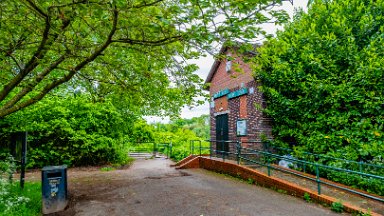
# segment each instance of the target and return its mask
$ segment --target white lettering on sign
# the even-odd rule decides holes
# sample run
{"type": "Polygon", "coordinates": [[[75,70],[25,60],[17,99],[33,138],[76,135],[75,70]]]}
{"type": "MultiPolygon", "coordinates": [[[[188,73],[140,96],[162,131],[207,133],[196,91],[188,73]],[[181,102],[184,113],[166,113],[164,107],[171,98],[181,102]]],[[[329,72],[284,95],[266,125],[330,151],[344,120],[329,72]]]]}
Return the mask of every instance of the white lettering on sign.
{"type": "Polygon", "coordinates": [[[50,188],[50,193],[51,197],[56,197],[59,189],[59,186],[61,178],[60,177],[58,178],[53,178],[49,179],[49,183],[51,190],[50,188]]]}

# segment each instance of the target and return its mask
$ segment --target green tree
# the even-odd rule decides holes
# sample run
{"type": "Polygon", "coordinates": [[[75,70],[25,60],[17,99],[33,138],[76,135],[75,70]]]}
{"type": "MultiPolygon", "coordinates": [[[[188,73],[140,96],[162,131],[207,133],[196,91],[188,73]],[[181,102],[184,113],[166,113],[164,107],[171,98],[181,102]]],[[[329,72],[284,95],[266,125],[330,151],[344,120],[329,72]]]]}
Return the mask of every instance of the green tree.
{"type": "Polygon", "coordinates": [[[308,10],[308,13],[300,12],[296,14],[294,21],[286,26],[283,31],[277,33],[277,37],[268,41],[258,50],[259,54],[255,61],[256,78],[261,81],[263,85],[262,89],[266,97],[267,103],[266,113],[275,120],[273,131],[276,144],[283,145],[293,144],[306,151],[354,160],[377,161],[382,163],[384,148],[384,48],[384,0],[378,0],[355,0],[345,1],[341,0],[325,1],[313,1],[308,10]]]}
{"type": "Polygon", "coordinates": [[[187,129],[194,132],[196,136],[203,140],[208,140],[209,138],[209,115],[202,115],[198,117],[194,117],[190,119],[178,119],[173,121],[171,125],[175,125],[175,126],[180,128],[187,129]]]}
{"type": "Polygon", "coordinates": [[[28,131],[28,167],[41,167],[46,165],[59,164],[65,164],[74,166],[89,165],[98,165],[108,163],[116,163],[123,164],[128,160],[127,155],[127,147],[129,140],[133,133],[132,127],[137,117],[131,116],[127,116],[121,112],[110,102],[92,102],[87,94],[70,97],[48,96],[43,103],[39,102],[35,106],[29,107],[6,118],[0,122],[0,153],[5,150],[7,137],[13,132],[18,131],[28,131]]]}
{"type": "MultiPolygon", "coordinates": [[[[209,133],[209,115],[201,115],[203,116],[196,117],[189,119],[176,119],[166,124],[157,123],[154,127],[155,127],[154,138],[155,143],[172,143],[172,153],[171,158],[177,161],[182,159],[191,154],[191,141],[193,140],[197,141],[198,140],[203,141],[208,139],[209,133]]],[[[207,142],[202,142],[202,146],[208,149],[209,143],[207,142]]],[[[194,153],[199,152],[197,143],[196,141],[194,153]]],[[[207,151],[203,149],[202,153],[207,153],[207,151]]]]}
{"type": "Polygon", "coordinates": [[[216,0],[155,0],[151,1],[141,0],[101,0],[97,1],[85,0],[54,0],[50,1],[34,0],[23,0],[21,1],[0,1],[0,117],[4,117],[39,101],[58,86],[66,84],[66,89],[80,91],[85,89],[94,93],[98,98],[112,97],[121,102],[137,102],[138,106],[133,108],[148,112],[173,111],[178,111],[180,106],[193,103],[193,96],[201,91],[199,87],[200,79],[192,73],[197,67],[185,65],[185,60],[199,56],[202,50],[209,50],[213,42],[236,39],[251,40],[266,33],[256,25],[268,22],[282,23],[288,17],[285,12],[271,9],[285,0],[258,0],[241,1],[233,0],[226,1],[216,0]]]}

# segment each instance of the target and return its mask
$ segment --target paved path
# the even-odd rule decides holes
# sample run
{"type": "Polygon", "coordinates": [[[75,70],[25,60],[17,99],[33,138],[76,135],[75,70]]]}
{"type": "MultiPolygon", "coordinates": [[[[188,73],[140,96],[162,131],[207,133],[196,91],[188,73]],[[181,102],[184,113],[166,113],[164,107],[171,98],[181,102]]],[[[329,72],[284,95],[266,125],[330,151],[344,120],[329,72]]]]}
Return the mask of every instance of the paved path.
{"type": "Polygon", "coordinates": [[[195,170],[176,170],[170,167],[170,161],[163,159],[154,159],[152,160],[137,160],[130,169],[105,172],[96,171],[87,173],[87,176],[73,176],[69,173],[70,182],[69,187],[73,197],[71,207],[60,215],[93,216],[115,215],[150,216],[177,216],[185,215],[198,216],[202,215],[207,216],[213,215],[222,216],[244,215],[273,216],[328,215],[340,215],[330,211],[330,208],[325,208],[316,204],[307,203],[303,200],[268,189],[245,183],[233,178],[199,169],[195,170]]]}

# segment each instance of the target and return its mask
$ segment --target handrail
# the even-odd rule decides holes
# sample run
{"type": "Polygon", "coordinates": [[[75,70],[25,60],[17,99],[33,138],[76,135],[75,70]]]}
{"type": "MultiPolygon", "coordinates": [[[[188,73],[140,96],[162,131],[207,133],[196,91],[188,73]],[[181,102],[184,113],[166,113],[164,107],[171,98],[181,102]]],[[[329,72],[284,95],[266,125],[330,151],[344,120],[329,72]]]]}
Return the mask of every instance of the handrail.
{"type": "MultiPolygon", "coordinates": [[[[320,157],[325,158],[333,159],[341,161],[343,161],[351,163],[355,163],[359,165],[363,165],[370,166],[377,168],[381,168],[384,169],[384,166],[368,163],[360,161],[361,162],[339,158],[323,155],[307,152],[304,151],[303,153],[306,154],[320,157]]],[[[264,143],[260,141],[248,141],[244,142],[227,140],[203,140],[212,143],[212,142],[229,143],[239,143],[237,142],[244,143],[264,143]]],[[[273,146],[269,145],[268,147],[285,150],[293,152],[294,150],[292,149],[280,147],[273,146]]],[[[201,140],[191,140],[194,141],[199,141],[201,146],[201,140]]],[[[361,168],[360,171],[361,172],[362,172],[361,168]]]]}
{"type": "Polygon", "coordinates": [[[291,158],[275,154],[268,152],[261,151],[247,148],[241,147],[241,148],[249,151],[261,153],[266,155],[281,159],[282,159],[293,162],[299,162],[305,164],[311,165],[315,165],[321,167],[335,170],[336,171],[341,171],[350,173],[355,174],[362,175],[367,177],[371,177],[379,179],[384,180],[384,177],[371,174],[352,170],[335,167],[330,166],[306,161],[293,158],[291,158]]]}
{"type": "MultiPolygon", "coordinates": [[[[368,163],[363,161],[356,161],[339,158],[334,157],[325,155],[322,155],[314,153],[304,151],[300,151],[303,153],[307,155],[312,155],[316,157],[326,158],[331,159],[342,161],[350,163],[354,163],[360,165],[364,165],[373,167],[378,168],[384,169],[384,166],[379,165],[375,164],[368,163]]],[[[276,149],[284,150],[292,152],[295,150],[288,148],[281,147],[270,145],[267,146],[276,149]]],[[[261,141],[248,141],[246,142],[242,142],[245,143],[264,143],[261,141]]]]}
{"type": "Polygon", "coordinates": [[[221,154],[223,161],[226,159],[226,155],[236,155],[237,163],[240,164],[240,160],[244,160],[252,163],[267,167],[268,174],[270,177],[270,170],[272,169],[277,170],[295,175],[304,178],[317,182],[318,194],[321,194],[321,184],[327,185],[353,193],[373,199],[384,203],[384,199],[379,197],[374,196],[349,188],[323,181],[320,178],[320,169],[324,170],[325,169],[330,170],[336,172],[342,172],[371,178],[372,179],[376,179],[380,181],[384,181],[384,176],[381,176],[363,172],[337,167],[335,167],[323,164],[311,162],[305,160],[288,157],[282,155],[276,154],[270,152],[253,149],[242,147],[241,143],[251,143],[249,142],[232,141],[220,140],[207,140],[210,144],[210,148],[200,146],[200,153],[202,149],[210,149],[210,157],[212,157],[212,153],[221,154]],[[283,159],[287,161],[295,163],[304,165],[304,173],[306,164],[307,165],[313,168],[315,168],[316,178],[307,176],[296,172],[289,171],[289,169],[284,169],[277,166],[271,166],[271,159],[283,159]],[[224,151],[222,146],[221,150],[213,149],[212,143],[216,143],[214,142],[223,144],[224,143],[237,143],[233,149],[229,148],[228,151],[224,151]],[[266,157],[266,161],[257,161],[248,157],[251,155],[260,155],[266,157]]]}

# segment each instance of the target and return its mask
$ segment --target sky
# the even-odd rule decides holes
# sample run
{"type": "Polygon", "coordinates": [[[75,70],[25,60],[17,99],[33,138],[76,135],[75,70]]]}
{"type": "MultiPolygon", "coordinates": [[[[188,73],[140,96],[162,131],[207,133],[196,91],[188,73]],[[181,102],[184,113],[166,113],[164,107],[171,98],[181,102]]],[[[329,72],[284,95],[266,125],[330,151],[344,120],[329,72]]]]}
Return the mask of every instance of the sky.
{"type": "MultiPolygon", "coordinates": [[[[198,75],[205,81],[207,77],[213,63],[214,63],[214,58],[210,55],[208,53],[206,57],[202,57],[198,59],[189,61],[190,63],[196,64],[200,68],[196,72],[197,76],[198,75]]],[[[181,118],[189,119],[191,118],[200,116],[204,114],[209,114],[209,103],[207,100],[204,104],[193,108],[183,107],[181,114],[181,118]]],[[[281,8],[288,12],[288,13],[292,19],[295,9],[302,8],[306,11],[308,0],[293,0],[293,6],[288,2],[284,2],[281,8]]],[[[276,26],[272,24],[267,24],[262,26],[264,30],[273,35],[278,29],[282,29],[282,26],[276,26]]],[[[150,123],[155,122],[168,122],[170,118],[159,117],[153,116],[149,116],[144,118],[150,123]]]]}

